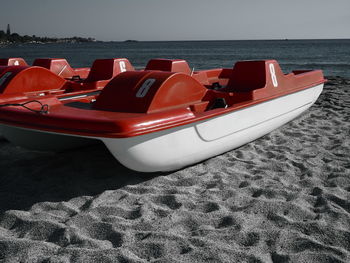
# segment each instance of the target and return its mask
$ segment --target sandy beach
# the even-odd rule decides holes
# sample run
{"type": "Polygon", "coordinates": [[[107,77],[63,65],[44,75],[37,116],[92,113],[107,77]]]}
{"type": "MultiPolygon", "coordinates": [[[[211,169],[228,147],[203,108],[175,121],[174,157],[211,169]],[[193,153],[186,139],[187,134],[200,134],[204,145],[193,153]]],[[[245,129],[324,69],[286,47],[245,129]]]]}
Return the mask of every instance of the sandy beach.
{"type": "Polygon", "coordinates": [[[339,77],[328,77],[329,81],[317,102],[305,113],[293,121],[265,136],[240,148],[172,173],[141,174],[127,169],[117,162],[102,144],[60,153],[35,152],[15,147],[4,139],[0,139],[0,262],[85,262],[274,262],[350,262],[350,80],[339,77]]]}

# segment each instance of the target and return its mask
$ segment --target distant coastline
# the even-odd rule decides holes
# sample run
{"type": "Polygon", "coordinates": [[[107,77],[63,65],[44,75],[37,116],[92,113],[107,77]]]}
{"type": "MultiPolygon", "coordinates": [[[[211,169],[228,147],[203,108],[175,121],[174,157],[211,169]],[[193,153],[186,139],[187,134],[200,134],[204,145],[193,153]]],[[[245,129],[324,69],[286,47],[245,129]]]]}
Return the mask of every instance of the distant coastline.
{"type": "Polygon", "coordinates": [[[122,42],[126,43],[135,43],[140,41],[137,40],[126,40],[122,42]]]}
{"type": "Polygon", "coordinates": [[[23,43],[36,43],[40,44],[49,43],[79,43],[94,42],[98,42],[93,38],[88,38],[73,36],[75,37],[60,38],[44,37],[40,37],[33,35],[32,36],[26,35],[23,36],[16,33],[11,33],[8,27],[7,33],[0,29],[0,45],[16,44],[23,43]]]}

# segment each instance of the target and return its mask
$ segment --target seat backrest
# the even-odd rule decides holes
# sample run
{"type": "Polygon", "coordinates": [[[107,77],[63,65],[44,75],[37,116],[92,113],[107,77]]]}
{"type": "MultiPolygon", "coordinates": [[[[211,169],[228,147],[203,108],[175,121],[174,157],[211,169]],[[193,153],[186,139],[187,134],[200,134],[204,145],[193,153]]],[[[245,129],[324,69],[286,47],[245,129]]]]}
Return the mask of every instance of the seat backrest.
{"type": "Polygon", "coordinates": [[[176,72],[183,73],[189,75],[191,74],[191,70],[188,64],[185,60],[179,59],[153,59],[148,62],[148,63],[145,69],[146,70],[154,70],[170,72],[176,72]]]}
{"type": "Polygon", "coordinates": [[[115,58],[111,59],[98,59],[94,61],[88,76],[86,80],[86,82],[91,82],[103,80],[108,80],[112,78],[120,73],[127,71],[132,71],[135,69],[134,68],[131,64],[128,59],[124,58],[115,58]]]}
{"type": "Polygon", "coordinates": [[[101,92],[93,107],[94,109],[119,112],[140,113],[148,113],[170,109],[182,106],[184,111],[188,105],[200,102],[208,90],[193,78],[188,75],[182,73],[178,73],[157,71],[130,71],[118,75],[109,82],[101,92]]]}
{"type": "Polygon", "coordinates": [[[41,67],[29,66],[7,66],[3,67],[0,67],[0,94],[10,94],[41,91],[56,90],[63,89],[65,85],[66,81],[49,70],[45,68],[41,67]]]}
{"type": "Polygon", "coordinates": [[[1,58],[0,61],[0,66],[28,66],[24,59],[22,58],[1,58]]]}
{"type": "Polygon", "coordinates": [[[72,69],[66,59],[56,58],[38,58],[40,59],[35,59],[33,63],[33,66],[38,66],[43,67],[48,69],[57,75],[63,78],[70,78],[76,75],[74,69],[72,69]]]}
{"type": "Polygon", "coordinates": [[[249,91],[265,87],[266,83],[267,83],[266,78],[266,61],[240,61],[235,64],[231,75],[228,82],[227,87],[229,89],[232,91],[243,92],[249,91]]]}

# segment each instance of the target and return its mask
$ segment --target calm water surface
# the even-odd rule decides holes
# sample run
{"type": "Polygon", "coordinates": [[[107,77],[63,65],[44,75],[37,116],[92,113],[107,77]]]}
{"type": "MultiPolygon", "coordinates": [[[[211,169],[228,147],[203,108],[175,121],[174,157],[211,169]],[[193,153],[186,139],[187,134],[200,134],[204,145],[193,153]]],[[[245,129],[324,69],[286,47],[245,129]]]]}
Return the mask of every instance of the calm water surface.
{"type": "Polygon", "coordinates": [[[154,58],[180,58],[185,59],[189,62],[190,66],[196,69],[206,69],[220,67],[231,67],[238,60],[275,59],[278,61],[285,72],[297,69],[320,69],[324,70],[325,75],[336,75],[346,77],[350,77],[350,40],[278,40],[262,41],[258,41],[202,41],[146,42],[85,43],[67,44],[31,44],[11,45],[0,48],[0,57],[23,57],[27,62],[31,63],[35,58],[44,57],[61,57],[66,58],[73,67],[77,67],[90,66],[95,58],[101,58],[124,57],[128,58],[135,67],[140,69],[144,67],[149,59],[154,58]]]}

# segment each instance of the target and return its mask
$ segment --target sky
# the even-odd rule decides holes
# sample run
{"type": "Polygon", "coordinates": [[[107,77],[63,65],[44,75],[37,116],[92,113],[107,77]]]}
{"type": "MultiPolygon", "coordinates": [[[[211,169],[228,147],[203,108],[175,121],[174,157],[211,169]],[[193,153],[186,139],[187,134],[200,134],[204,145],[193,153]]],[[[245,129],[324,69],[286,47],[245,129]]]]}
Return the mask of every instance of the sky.
{"type": "Polygon", "coordinates": [[[121,41],[130,39],[144,41],[173,40],[229,40],[252,39],[297,39],[350,38],[350,0],[1,0],[0,13],[0,29],[5,30],[9,23],[12,31],[21,34],[54,37],[70,37],[75,36],[92,37],[98,40],[111,41],[121,41]]]}

